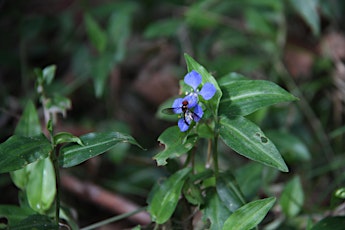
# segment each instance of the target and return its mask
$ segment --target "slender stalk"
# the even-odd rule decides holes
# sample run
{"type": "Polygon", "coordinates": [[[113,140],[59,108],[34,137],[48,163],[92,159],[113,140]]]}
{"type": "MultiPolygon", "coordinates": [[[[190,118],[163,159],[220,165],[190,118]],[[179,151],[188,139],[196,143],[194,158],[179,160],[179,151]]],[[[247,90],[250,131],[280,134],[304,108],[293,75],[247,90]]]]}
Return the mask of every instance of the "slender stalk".
{"type": "Polygon", "coordinates": [[[212,153],[214,165],[215,176],[217,177],[219,172],[218,157],[218,147],[217,149],[218,143],[218,134],[215,134],[214,136],[212,150],[213,148],[212,153]]]}
{"type": "Polygon", "coordinates": [[[213,140],[212,153],[214,165],[215,176],[217,177],[219,173],[218,155],[218,147],[219,129],[219,123],[218,118],[215,118],[215,122],[214,135],[213,140]]]}
{"type": "Polygon", "coordinates": [[[56,147],[55,147],[51,155],[51,161],[52,159],[55,175],[56,185],[56,191],[55,208],[55,215],[56,223],[59,224],[59,220],[60,204],[60,177],[59,164],[58,160],[56,147]]]}
{"type": "Polygon", "coordinates": [[[143,207],[139,209],[132,212],[126,213],[113,217],[110,218],[96,223],[83,228],[80,230],[88,230],[95,229],[110,223],[121,220],[136,214],[138,213],[146,210],[146,207],[143,207]]]}

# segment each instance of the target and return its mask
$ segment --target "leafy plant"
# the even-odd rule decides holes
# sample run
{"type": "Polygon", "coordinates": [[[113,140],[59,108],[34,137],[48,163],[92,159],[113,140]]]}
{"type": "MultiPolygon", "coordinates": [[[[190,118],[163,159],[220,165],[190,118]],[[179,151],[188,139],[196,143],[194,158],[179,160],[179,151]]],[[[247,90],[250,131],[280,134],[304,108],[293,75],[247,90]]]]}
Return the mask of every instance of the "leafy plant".
{"type": "Polygon", "coordinates": [[[179,162],[181,168],[153,189],[148,208],[153,220],[158,224],[165,224],[173,214],[182,195],[190,204],[203,212],[204,218],[210,220],[210,229],[250,229],[256,226],[265,216],[274,203],[275,198],[271,197],[264,200],[253,201],[248,204],[230,169],[219,165],[219,139],[236,152],[250,159],[272,167],[283,172],[288,172],[288,168],[275,146],[260,128],[246,118],[244,116],[264,107],[281,102],[293,101],[297,98],[271,82],[237,79],[226,76],[218,81],[202,66],[185,53],[189,73],[181,84],[181,88],[187,93],[183,99],[176,99],[172,106],[176,113],[180,113],[181,117],[178,123],[178,127],[171,127],[164,131],[158,139],[166,148],[154,157],[158,165],[165,165],[174,160],[179,162]],[[197,168],[196,155],[202,153],[197,143],[207,138],[207,162],[197,168]],[[199,94],[196,88],[200,81],[203,86],[199,94]],[[198,78],[201,74],[202,80],[193,82],[190,78],[198,78]],[[188,91],[188,85],[193,87],[192,91],[188,91]],[[199,102],[204,109],[199,109],[199,102]],[[186,160],[181,157],[187,154],[186,160]]]}
{"type": "MultiPolygon", "coordinates": [[[[54,133],[55,114],[60,112],[64,113],[71,103],[68,99],[56,94],[52,95],[47,95],[45,89],[53,82],[56,66],[48,66],[42,70],[36,69],[37,79],[37,89],[43,108],[46,120],[47,135],[43,134],[36,109],[32,101],[28,101],[22,116],[15,130],[15,134],[0,145],[0,173],[10,172],[12,180],[21,191],[26,202],[23,202],[20,207],[0,205],[0,215],[8,219],[8,227],[13,228],[18,228],[21,226],[30,227],[37,227],[40,229],[57,229],[60,224],[60,213],[65,213],[61,210],[60,197],[60,167],[68,168],[77,165],[114,147],[119,143],[129,143],[141,147],[131,136],[117,132],[90,133],[79,137],[67,132],[54,133]],[[15,216],[11,213],[17,213],[15,216]]],[[[76,226],[73,222],[69,225],[76,226]]],[[[66,221],[72,221],[68,217],[66,221]]]]}

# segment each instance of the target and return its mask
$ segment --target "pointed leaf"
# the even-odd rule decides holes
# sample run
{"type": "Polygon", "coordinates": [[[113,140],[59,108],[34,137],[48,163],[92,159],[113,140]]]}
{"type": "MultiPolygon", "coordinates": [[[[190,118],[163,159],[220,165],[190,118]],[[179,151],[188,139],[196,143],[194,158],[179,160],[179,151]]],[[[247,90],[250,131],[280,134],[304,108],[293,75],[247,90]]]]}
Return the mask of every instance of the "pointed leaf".
{"type": "Polygon", "coordinates": [[[178,171],[172,175],[158,187],[149,203],[148,210],[151,215],[152,220],[159,224],[165,223],[171,216],[175,210],[177,204],[180,197],[182,188],[188,175],[191,171],[191,168],[185,168],[178,171]]]}
{"type": "Polygon", "coordinates": [[[15,135],[6,140],[4,143],[0,144],[0,173],[8,172],[20,169],[27,165],[40,159],[43,159],[47,157],[52,148],[51,144],[43,134],[38,136],[30,137],[19,136],[15,135]]]}
{"type": "MultiPolygon", "coordinates": [[[[26,104],[24,111],[16,127],[15,132],[16,135],[24,136],[28,137],[32,136],[36,136],[40,134],[41,132],[41,128],[37,111],[32,101],[30,99],[26,104]]],[[[28,176],[27,172],[25,168],[23,168],[18,170],[10,172],[11,178],[15,185],[19,188],[24,189],[26,185],[28,176]]]]}
{"type": "Polygon", "coordinates": [[[260,80],[232,80],[230,81],[222,81],[220,87],[223,93],[219,106],[219,115],[234,116],[240,115],[244,116],[254,112],[259,109],[281,102],[286,102],[298,99],[277,85],[272,82],[268,81],[260,80]]]}
{"type": "Polygon", "coordinates": [[[258,225],[263,219],[267,214],[270,209],[273,205],[276,199],[277,198],[271,197],[251,202],[243,206],[237,210],[226,220],[222,229],[225,230],[246,230],[251,229],[258,225]]]}
{"type": "Polygon", "coordinates": [[[41,128],[37,111],[32,101],[30,99],[26,104],[24,111],[16,127],[15,132],[16,135],[26,136],[26,137],[39,135],[41,132],[41,128]]]}
{"type": "Polygon", "coordinates": [[[87,32],[90,39],[93,44],[97,49],[100,53],[103,53],[105,51],[107,40],[106,34],[105,33],[100,26],[94,19],[90,14],[85,14],[84,19],[87,32]]]}
{"type": "Polygon", "coordinates": [[[280,203],[284,212],[286,216],[291,217],[296,216],[300,211],[303,205],[304,201],[304,195],[303,190],[300,179],[297,175],[290,181],[286,184],[280,198],[280,203]]]}
{"type": "Polygon", "coordinates": [[[219,198],[222,200],[224,206],[228,208],[230,210],[229,211],[233,212],[246,203],[244,199],[244,197],[235,179],[231,173],[230,172],[226,172],[224,173],[220,173],[216,179],[216,187],[219,198]]]}
{"type": "Polygon", "coordinates": [[[52,65],[45,67],[42,71],[44,81],[48,84],[52,84],[51,83],[55,76],[56,69],[56,65],[52,65]]]}
{"type": "Polygon", "coordinates": [[[218,85],[217,81],[215,79],[206,69],[187,54],[184,54],[185,58],[189,72],[193,70],[197,71],[202,77],[202,84],[204,84],[208,82],[212,83],[215,87],[216,88],[216,92],[214,96],[206,103],[210,105],[211,112],[212,111],[213,116],[217,116],[218,112],[218,110],[219,102],[222,96],[222,92],[218,85]]]}
{"type": "Polygon", "coordinates": [[[230,118],[224,117],[220,117],[220,136],[224,143],[234,150],[238,153],[248,158],[278,169],[284,172],[289,171],[283,159],[278,151],[274,145],[265,135],[260,128],[250,121],[243,117],[234,117],[230,118]]]}
{"type": "Polygon", "coordinates": [[[205,207],[203,211],[205,217],[210,220],[211,223],[210,230],[217,230],[222,229],[223,225],[226,220],[230,215],[232,212],[226,207],[225,207],[223,202],[219,197],[217,192],[213,189],[210,189],[206,191],[206,195],[205,200],[206,198],[206,203],[205,207]]]}
{"type": "Polygon", "coordinates": [[[318,0],[302,0],[304,1],[296,0],[290,0],[290,2],[294,8],[300,15],[303,19],[310,27],[312,30],[314,35],[319,35],[320,33],[320,24],[318,0]]]}
{"type": "Polygon", "coordinates": [[[70,144],[62,147],[60,151],[59,160],[60,165],[65,168],[74,166],[83,162],[91,158],[103,153],[116,146],[116,144],[125,142],[136,145],[140,147],[134,138],[128,135],[117,132],[104,132],[102,133],[91,133],[81,136],[80,135],[80,139],[84,145],[82,146],[78,144],[70,144]]]}
{"type": "Polygon", "coordinates": [[[186,133],[182,133],[177,126],[174,126],[167,129],[162,133],[158,139],[158,141],[162,144],[164,144],[165,149],[156,155],[155,154],[154,158],[157,162],[158,166],[164,165],[167,164],[167,159],[172,158],[178,157],[186,153],[193,148],[195,143],[198,139],[196,135],[192,135],[187,137],[187,140],[186,137],[186,133]]]}

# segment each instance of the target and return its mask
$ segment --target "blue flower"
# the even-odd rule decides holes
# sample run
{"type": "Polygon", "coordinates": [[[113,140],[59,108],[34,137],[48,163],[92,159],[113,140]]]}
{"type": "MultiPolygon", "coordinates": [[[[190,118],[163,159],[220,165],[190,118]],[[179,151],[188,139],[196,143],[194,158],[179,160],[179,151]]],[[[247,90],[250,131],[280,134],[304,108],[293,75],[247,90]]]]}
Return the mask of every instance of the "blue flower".
{"type": "Polygon", "coordinates": [[[187,95],[186,97],[182,98],[178,98],[174,101],[172,106],[173,108],[173,112],[177,114],[181,114],[182,115],[180,119],[178,121],[178,127],[180,128],[181,132],[183,132],[187,131],[192,122],[192,121],[199,122],[204,113],[202,108],[198,103],[197,99],[192,95],[187,95]]]}
{"type": "Polygon", "coordinates": [[[192,87],[192,92],[188,93],[184,98],[178,98],[173,102],[172,109],[175,114],[181,114],[181,118],[178,121],[178,126],[182,132],[188,131],[190,124],[191,126],[192,121],[199,122],[202,117],[204,113],[202,108],[199,103],[199,94],[203,99],[207,100],[211,99],[216,93],[216,89],[213,84],[208,82],[203,85],[200,92],[198,88],[202,82],[202,77],[197,71],[193,70],[191,72],[187,73],[183,81],[188,85],[192,87]]]}
{"type": "Polygon", "coordinates": [[[215,86],[211,83],[208,82],[203,85],[200,91],[199,92],[198,88],[202,81],[202,77],[197,71],[193,70],[191,72],[187,73],[184,79],[184,81],[187,85],[191,86],[193,90],[194,91],[189,94],[197,98],[199,94],[200,95],[206,100],[208,100],[210,99],[215,95],[216,91],[216,90],[215,86]]]}

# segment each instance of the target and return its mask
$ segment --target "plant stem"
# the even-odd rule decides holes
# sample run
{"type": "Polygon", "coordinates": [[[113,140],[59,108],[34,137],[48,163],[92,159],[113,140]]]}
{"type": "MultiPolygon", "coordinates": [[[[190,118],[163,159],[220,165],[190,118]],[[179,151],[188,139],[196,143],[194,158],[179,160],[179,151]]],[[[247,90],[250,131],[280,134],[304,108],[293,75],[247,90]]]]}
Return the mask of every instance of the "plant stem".
{"type": "Polygon", "coordinates": [[[55,215],[56,223],[59,224],[59,220],[60,202],[60,176],[59,165],[56,148],[55,147],[51,155],[51,161],[52,159],[55,175],[56,185],[56,191],[55,208],[55,215]]]}
{"type": "Polygon", "coordinates": [[[212,145],[213,150],[212,153],[214,165],[215,176],[218,176],[219,171],[218,158],[218,152],[217,148],[218,142],[218,135],[215,135],[213,141],[213,147],[212,145]]]}
{"type": "MultiPolygon", "coordinates": [[[[139,208],[139,209],[132,212],[126,213],[113,217],[110,218],[99,222],[83,228],[80,230],[88,230],[95,229],[97,228],[113,222],[121,220],[136,214],[138,213],[146,210],[146,207],[141,207],[143,208],[139,208]]],[[[156,226],[158,226],[157,224],[156,226]]]]}

